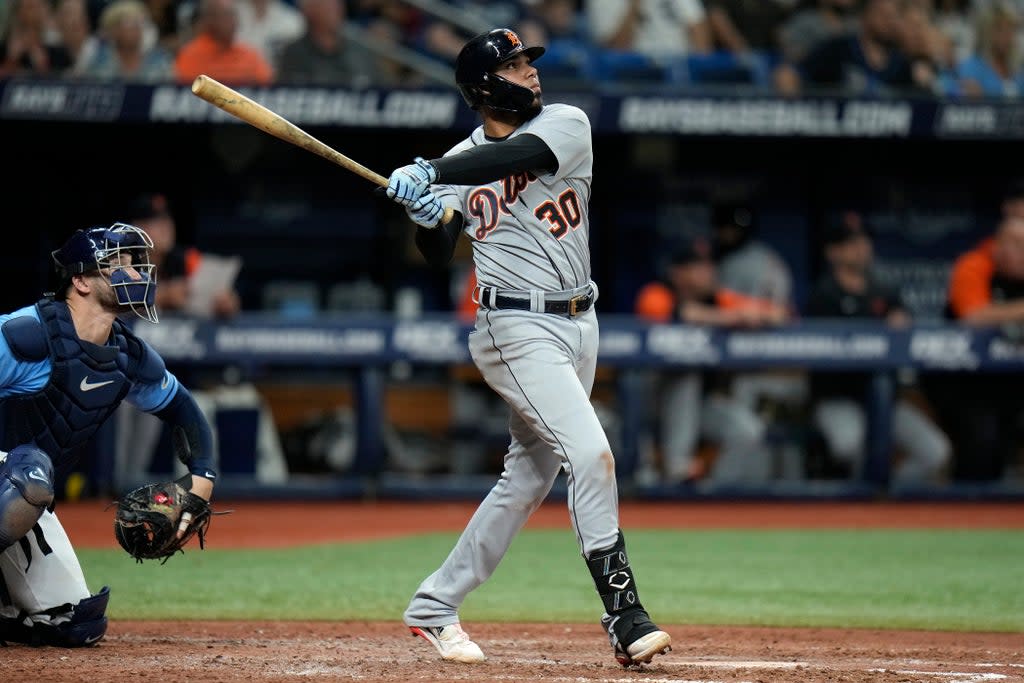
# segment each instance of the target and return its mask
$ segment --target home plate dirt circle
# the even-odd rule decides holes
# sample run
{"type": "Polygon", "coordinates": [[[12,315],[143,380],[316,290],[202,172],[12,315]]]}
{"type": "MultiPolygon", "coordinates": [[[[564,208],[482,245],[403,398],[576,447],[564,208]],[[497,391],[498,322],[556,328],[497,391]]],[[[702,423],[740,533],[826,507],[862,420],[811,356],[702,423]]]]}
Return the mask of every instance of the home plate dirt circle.
{"type": "Polygon", "coordinates": [[[173,622],[117,621],[99,646],[83,650],[63,650],[12,645],[0,650],[5,681],[34,680],[42,671],[51,683],[104,683],[111,681],[175,679],[221,683],[267,683],[309,681],[425,682],[462,681],[478,683],[548,681],[571,683],[768,683],[981,683],[987,681],[1024,682],[1024,638],[1018,633],[959,633],[842,629],[791,629],[691,626],[667,626],[674,639],[673,651],[642,668],[623,668],[616,663],[598,627],[581,624],[465,624],[489,658],[480,665],[441,662],[432,648],[397,622],[173,622]]]}

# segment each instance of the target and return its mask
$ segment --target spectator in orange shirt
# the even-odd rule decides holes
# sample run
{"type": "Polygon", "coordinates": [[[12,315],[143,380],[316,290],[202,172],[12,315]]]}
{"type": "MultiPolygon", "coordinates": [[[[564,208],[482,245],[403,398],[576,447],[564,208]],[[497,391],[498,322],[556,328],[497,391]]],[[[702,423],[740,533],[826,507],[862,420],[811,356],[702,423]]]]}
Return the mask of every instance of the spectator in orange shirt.
{"type": "MultiPolygon", "coordinates": [[[[223,410],[235,415],[249,411],[255,412],[255,463],[253,467],[257,481],[280,484],[287,476],[287,466],[279,436],[268,405],[254,384],[226,369],[186,367],[175,368],[177,376],[192,392],[198,404],[213,426],[215,445],[230,443],[230,433],[221,432],[222,425],[217,416],[223,410]]],[[[167,313],[181,317],[203,317],[204,314],[192,313],[189,306],[195,276],[204,260],[215,257],[193,246],[178,242],[178,222],[165,194],[146,192],[132,199],[121,213],[123,218],[144,231],[152,239],[151,261],[158,266],[159,287],[164,293],[156,295],[156,306],[161,316],[167,313]]],[[[115,416],[115,461],[118,465],[118,488],[126,490],[151,477],[151,465],[166,466],[167,458],[159,459],[163,426],[150,415],[138,411],[124,403],[115,416]]],[[[242,313],[240,296],[233,284],[213,294],[209,316],[220,321],[232,320],[242,313]]]]}
{"type": "Polygon", "coordinates": [[[1004,194],[1001,206],[1002,212],[1004,216],[1009,215],[1020,217],[1024,217],[1024,180],[1020,180],[1011,182],[1004,194]]]}
{"type": "MultiPolygon", "coordinates": [[[[165,196],[158,193],[145,193],[135,198],[129,206],[127,220],[147,233],[154,242],[151,258],[159,268],[161,293],[156,296],[156,305],[159,311],[180,314],[187,309],[190,296],[190,280],[198,269],[204,255],[196,246],[179,244],[177,238],[177,224],[165,196]]],[[[212,298],[211,316],[220,319],[231,319],[241,312],[241,297],[233,286],[217,292],[212,298]]]]}
{"type": "Polygon", "coordinates": [[[636,301],[636,313],[645,319],[656,322],[679,322],[736,327],[756,327],[781,324],[789,319],[786,308],[770,300],[746,295],[718,285],[717,269],[710,256],[710,247],[702,240],[695,240],[676,252],[672,257],[665,280],[648,283],[641,289],[636,301]]]}
{"type": "MultiPolygon", "coordinates": [[[[955,444],[954,476],[958,479],[975,480],[998,480],[1018,458],[1017,447],[1022,435],[1020,426],[1024,417],[1024,399],[1020,393],[1020,378],[1014,374],[994,373],[959,373],[951,376],[939,375],[929,379],[939,399],[936,407],[955,444]]],[[[1024,344],[1024,216],[1015,208],[1022,207],[1024,194],[1006,195],[1002,205],[1002,215],[994,234],[958,257],[953,266],[948,289],[947,317],[969,326],[996,328],[1010,341],[1024,344]]]]}
{"type": "Polygon", "coordinates": [[[1004,215],[997,228],[995,235],[985,239],[973,249],[961,255],[954,264],[950,279],[948,304],[950,317],[966,324],[977,326],[996,326],[1024,324],[1024,216],[1004,215]]]}
{"type": "Polygon", "coordinates": [[[196,20],[196,35],[181,47],[175,61],[175,76],[180,83],[189,84],[200,74],[205,74],[220,81],[234,85],[267,85],[273,82],[275,74],[272,66],[257,49],[236,39],[239,24],[236,0],[200,0],[196,20]]]}
{"type": "MultiPolygon", "coordinates": [[[[659,372],[655,381],[660,383],[659,424],[662,473],[656,472],[655,462],[641,462],[640,481],[661,475],[670,485],[703,478],[717,483],[764,482],[771,477],[770,459],[764,443],[765,427],[760,417],[746,402],[738,400],[732,393],[729,378],[725,373],[699,369],[684,368],[676,372],[659,372]],[[701,439],[717,446],[717,453],[710,465],[695,454],[701,439]]],[[[772,301],[744,295],[720,286],[717,281],[716,266],[710,255],[710,247],[704,240],[694,240],[674,254],[666,270],[666,279],[649,283],[640,290],[635,302],[635,312],[641,319],[657,323],[683,323],[692,325],[755,328],[781,324],[788,319],[787,310],[772,301]]]]}

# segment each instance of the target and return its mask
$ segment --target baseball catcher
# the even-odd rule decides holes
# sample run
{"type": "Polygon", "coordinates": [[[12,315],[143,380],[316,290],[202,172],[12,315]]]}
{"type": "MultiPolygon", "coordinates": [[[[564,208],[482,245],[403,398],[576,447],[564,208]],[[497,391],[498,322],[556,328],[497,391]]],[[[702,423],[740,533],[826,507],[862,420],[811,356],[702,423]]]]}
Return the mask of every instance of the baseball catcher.
{"type": "Polygon", "coordinates": [[[191,475],[178,480],[145,485],[128,492],[118,501],[114,524],[115,535],[121,547],[139,563],[147,559],[159,559],[163,565],[173,554],[180,553],[193,536],[198,536],[201,549],[205,547],[205,534],[214,513],[208,501],[190,491],[191,475]]]}
{"type": "Polygon", "coordinates": [[[210,516],[208,505],[216,478],[212,429],[188,389],[167,369],[161,356],[121,318],[131,314],[151,323],[159,321],[155,303],[156,272],[150,257],[153,241],[142,229],[123,223],[78,230],[52,255],[57,287],[32,304],[0,316],[0,643],[21,643],[35,646],[90,647],[103,640],[108,624],[109,587],[91,590],[70,539],[56,514],[55,483],[61,475],[71,472],[100,427],[124,401],[161,419],[174,436],[176,455],[188,469],[187,477],[139,494],[128,493],[118,511],[117,539],[136,559],[169,557],[198,533],[201,544],[210,516]]]}

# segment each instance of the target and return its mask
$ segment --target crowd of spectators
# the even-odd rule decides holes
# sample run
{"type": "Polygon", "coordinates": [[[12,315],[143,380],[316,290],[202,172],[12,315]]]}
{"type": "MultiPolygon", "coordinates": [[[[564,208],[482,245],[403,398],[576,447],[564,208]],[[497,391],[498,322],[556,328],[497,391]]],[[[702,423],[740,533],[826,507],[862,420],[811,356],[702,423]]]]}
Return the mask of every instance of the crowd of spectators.
{"type": "Polygon", "coordinates": [[[663,85],[754,88],[789,96],[813,90],[851,94],[931,94],[946,97],[1018,97],[1024,85],[1024,2],[1018,0],[416,0],[7,0],[0,7],[0,76],[64,77],[188,83],[200,71],[235,85],[330,84],[350,87],[423,85],[452,65],[459,48],[469,37],[495,24],[516,28],[528,43],[547,46],[541,75],[567,85],[659,83],[663,85]]]}
{"type": "MultiPolygon", "coordinates": [[[[459,47],[472,35],[493,24],[515,27],[527,43],[547,46],[539,73],[563,83],[643,83],[760,88],[785,96],[823,90],[851,94],[929,94],[947,97],[1019,97],[1024,90],[1024,0],[416,0],[8,0],[0,3],[0,79],[18,77],[116,80],[140,83],[189,83],[202,72],[234,85],[307,84],[352,87],[422,85],[417,59],[441,64],[448,75],[459,47]]],[[[725,204],[712,211],[708,250],[692,244],[674,254],[662,278],[638,295],[635,312],[646,320],[754,328],[783,324],[801,317],[870,317],[901,325],[907,307],[873,278],[870,235],[850,225],[833,226],[821,255],[828,266],[807,307],[799,312],[793,301],[793,281],[783,262],[756,238],[749,209],[725,204]]],[[[675,482],[706,478],[726,482],[769,479],[777,474],[763,467],[770,423],[763,406],[807,398],[829,454],[853,474],[864,464],[864,407],[850,397],[864,395],[863,377],[819,376],[802,390],[789,376],[754,371],[731,374],[686,372],[661,376],[661,476],[675,482]],[[699,442],[715,441],[719,454],[712,460],[699,458],[699,442]]],[[[946,474],[961,479],[998,479],[1015,458],[1024,419],[1013,376],[997,383],[990,378],[902,387],[892,430],[901,458],[893,464],[896,477],[932,482],[946,474]]],[[[1009,195],[1001,222],[991,237],[958,259],[950,279],[947,318],[969,325],[998,325],[1018,341],[1024,337],[1024,191],[1009,195]]],[[[162,269],[161,296],[184,295],[187,260],[177,251],[162,269]]],[[[239,311],[237,296],[229,296],[225,316],[239,311]]],[[[147,226],[160,244],[160,226],[147,226]]]]}

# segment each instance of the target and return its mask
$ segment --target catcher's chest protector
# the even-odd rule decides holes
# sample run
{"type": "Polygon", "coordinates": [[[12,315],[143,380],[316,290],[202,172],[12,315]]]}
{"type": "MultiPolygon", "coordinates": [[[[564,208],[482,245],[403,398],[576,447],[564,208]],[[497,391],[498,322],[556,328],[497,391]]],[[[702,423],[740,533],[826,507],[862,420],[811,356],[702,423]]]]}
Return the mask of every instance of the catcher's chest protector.
{"type": "Polygon", "coordinates": [[[130,343],[131,334],[119,321],[114,324],[114,345],[98,346],[78,339],[67,305],[46,299],[36,304],[41,320],[41,330],[25,326],[15,334],[4,333],[13,351],[22,358],[43,349],[53,362],[48,384],[36,393],[9,397],[0,402],[0,449],[8,451],[20,444],[33,443],[51,456],[57,474],[69,472],[78,458],[80,449],[89,441],[99,427],[115,410],[130,390],[139,361],[140,345],[130,343]],[[45,340],[45,348],[40,341],[40,337],[45,340]]]}

